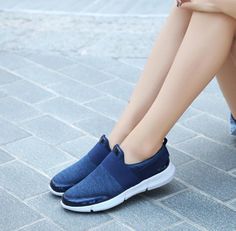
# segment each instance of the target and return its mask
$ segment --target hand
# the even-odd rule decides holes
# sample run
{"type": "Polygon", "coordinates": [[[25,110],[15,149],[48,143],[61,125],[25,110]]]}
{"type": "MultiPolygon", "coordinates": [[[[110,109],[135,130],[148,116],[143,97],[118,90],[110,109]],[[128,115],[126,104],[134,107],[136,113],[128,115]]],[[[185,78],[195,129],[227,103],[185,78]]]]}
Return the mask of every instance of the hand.
{"type": "Polygon", "coordinates": [[[178,7],[191,10],[196,11],[206,12],[219,13],[221,12],[220,8],[217,5],[217,1],[215,0],[177,0],[177,5],[178,7]]]}

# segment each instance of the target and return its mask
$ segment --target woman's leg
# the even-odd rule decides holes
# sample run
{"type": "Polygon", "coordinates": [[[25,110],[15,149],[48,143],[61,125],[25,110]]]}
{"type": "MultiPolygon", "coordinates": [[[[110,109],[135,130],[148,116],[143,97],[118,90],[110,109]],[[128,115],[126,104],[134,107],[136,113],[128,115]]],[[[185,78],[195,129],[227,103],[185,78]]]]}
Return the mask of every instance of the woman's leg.
{"type": "Polygon", "coordinates": [[[161,87],[170,67],[172,63],[186,31],[192,13],[184,9],[178,9],[175,4],[172,9],[170,14],[167,19],[164,26],[160,32],[158,37],[155,43],[149,58],[146,64],[143,72],[132,94],[128,104],[109,136],[110,146],[113,147],[117,143],[121,143],[124,139],[143,117],[155,99],[161,87]]]}
{"type": "Polygon", "coordinates": [[[193,12],[189,25],[183,40],[163,85],[156,99],[144,117],[125,139],[120,146],[124,150],[126,163],[133,163],[141,161],[149,157],[159,149],[162,144],[163,140],[166,135],[182,114],[195,98],[203,89],[220,69],[229,54],[234,34],[235,20],[223,14],[215,13],[207,13],[193,12]]]}
{"type": "Polygon", "coordinates": [[[217,80],[225,98],[232,113],[235,119],[236,117],[236,39],[235,39],[231,48],[231,51],[226,61],[223,66],[217,74],[217,80]]]}

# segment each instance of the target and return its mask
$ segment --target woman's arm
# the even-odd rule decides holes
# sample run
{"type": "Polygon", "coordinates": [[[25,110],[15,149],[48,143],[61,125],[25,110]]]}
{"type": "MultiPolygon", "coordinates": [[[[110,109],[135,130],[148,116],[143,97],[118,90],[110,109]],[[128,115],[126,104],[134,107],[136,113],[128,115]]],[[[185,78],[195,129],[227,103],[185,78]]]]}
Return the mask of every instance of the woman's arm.
{"type": "Polygon", "coordinates": [[[236,19],[236,0],[182,0],[180,6],[182,8],[184,8],[196,11],[208,12],[212,12],[223,13],[236,19]]]}

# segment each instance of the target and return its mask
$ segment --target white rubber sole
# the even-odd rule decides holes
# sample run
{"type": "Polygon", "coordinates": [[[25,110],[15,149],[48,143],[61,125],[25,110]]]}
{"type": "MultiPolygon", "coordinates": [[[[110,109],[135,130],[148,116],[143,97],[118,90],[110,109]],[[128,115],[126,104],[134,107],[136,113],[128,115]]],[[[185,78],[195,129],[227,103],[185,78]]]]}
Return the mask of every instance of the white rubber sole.
{"type": "Polygon", "coordinates": [[[49,189],[52,194],[55,195],[59,197],[63,196],[64,193],[57,192],[52,189],[50,185],[49,184],[49,189]]]}
{"type": "Polygon", "coordinates": [[[65,205],[61,200],[61,203],[62,207],[68,210],[76,212],[93,212],[106,210],[116,206],[120,204],[131,197],[147,190],[150,190],[158,188],[168,183],[173,179],[175,172],[175,167],[170,161],[170,163],[167,168],[160,173],[157,174],[151,177],[128,189],[122,193],[113,198],[106,201],[91,205],[85,206],[71,206],[65,205]]]}

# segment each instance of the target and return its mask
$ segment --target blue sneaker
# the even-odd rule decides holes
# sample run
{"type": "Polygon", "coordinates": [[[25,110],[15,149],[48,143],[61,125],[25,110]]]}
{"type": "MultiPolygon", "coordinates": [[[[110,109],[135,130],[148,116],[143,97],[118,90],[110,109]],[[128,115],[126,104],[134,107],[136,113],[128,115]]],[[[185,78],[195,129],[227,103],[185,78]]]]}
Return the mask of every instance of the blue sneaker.
{"type": "Polygon", "coordinates": [[[166,147],[167,140],[165,137],[162,147],[151,157],[141,162],[133,164],[126,164],[124,161],[124,153],[119,144],[116,144],[110,153],[93,172],[84,179],[64,193],[61,203],[64,208],[72,211],[81,212],[102,211],[111,208],[120,204],[129,198],[139,193],[160,187],[170,182],[173,178],[175,171],[174,165],[170,162],[168,151],[166,147]]]}
{"type": "Polygon", "coordinates": [[[231,125],[230,129],[231,135],[235,135],[236,137],[236,120],[231,113],[230,118],[230,127],[231,125]]]}
{"type": "Polygon", "coordinates": [[[60,196],[62,196],[64,192],[79,182],[92,172],[104,159],[109,153],[110,153],[111,149],[107,138],[104,133],[100,138],[99,140],[89,152],[79,160],[70,166],[60,172],[51,179],[49,187],[50,191],[55,195],[60,196]]]}

